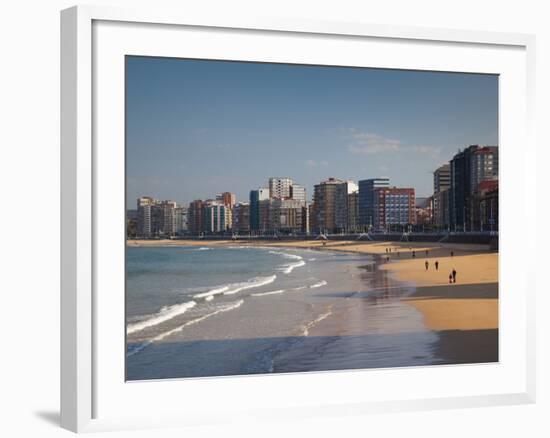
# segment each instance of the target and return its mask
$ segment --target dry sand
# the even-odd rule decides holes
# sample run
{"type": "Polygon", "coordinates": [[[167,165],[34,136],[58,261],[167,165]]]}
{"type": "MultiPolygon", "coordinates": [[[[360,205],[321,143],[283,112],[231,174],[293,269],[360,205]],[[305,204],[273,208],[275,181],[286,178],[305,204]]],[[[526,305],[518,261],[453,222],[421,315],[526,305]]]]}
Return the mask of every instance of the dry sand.
{"type": "Polygon", "coordinates": [[[499,325],[498,294],[498,253],[469,246],[454,248],[444,247],[430,250],[427,257],[421,252],[416,254],[416,258],[407,257],[395,262],[395,255],[382,267],[395,275],[397,279],[414,282],[417,286],[414,294],[404,300],[419,310],[424,316],[425,325],[439,334],[440,339],[437,346],[437,354],[448,363],[478,363],[498,361],[498,329],[499,325]],[[456,283],[449,283],[449,275],[454,268],[457,272],[456,283]],[[439,261],[439,270],[435,269],[435,261],[439,261]],[[426,260],[429,264],[428,270],[424,269],[426,260]],[[454,256],[449,256],[452,248],[454,256]]]}
{"type": "Polygon", "coordinates": [[[466,245],[459,246],[430,247],[426,256],[426,249],[416,250],[416,257],[412,259],[412,253],[408,249],[404,252],[402,247],[399,256],[395,253],[388,254],[390,262],[380,266],[393,274],[399,280],[410,282],[416,284],[416,292],[405,300],[424,314],[426,325],[432,330],[477,330],[498,328],[498,253],[466,245]],[[456,271],[456,283],[449,283],[449,276],[453,269],[456,271]],[[435,267],[435,262],[439,262],[438,270],[435,267]],[[429,269],[424,266],[427,260],[429,269]],[[454,256],[450,255],[453,250],[454,256]]]}

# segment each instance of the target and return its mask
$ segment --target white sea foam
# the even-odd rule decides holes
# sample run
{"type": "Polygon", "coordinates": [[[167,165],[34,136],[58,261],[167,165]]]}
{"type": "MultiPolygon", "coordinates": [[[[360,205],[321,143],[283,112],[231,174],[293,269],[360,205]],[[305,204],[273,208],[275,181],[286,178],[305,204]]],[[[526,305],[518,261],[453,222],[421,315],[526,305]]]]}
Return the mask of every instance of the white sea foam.
{"type": "Polygon", "coordinates": [[[323,280],[319,282],[309,286],[311,288],[316,288],[321,287],[327,285],[327,282],[324,280],[323,280]]]}
{"type": "Polygon", "coordinates": [[[276,275],[265,277],[255,277],[245,282],[229,284],[215,287],[215,288],[210,290],[193,295],[193,298],[198,299],[204,298],[207,301],[211,301],[217,295],[230,295],[235,294],[243,290],[258,287],[271,283],[276,279],[276,275]]]}
{"type": "Polygon", "coordinates": [[[196,250],[201,251],[210,250],[213,248],[207,247],[200,247],[196,250]]]}
{"type": "Polygon", "coordinates": [[[245,290],[262,286],[269,284],[275,281],[277,275],[273,275],[265,277],[256,277],[249,280],[249,281],[232,285],[227,290],[222,293],[225,295],[232,295],[245,290]]]}
{"type": "Polygon", "coordinates": [[[281,294],[285,292],[287,290],[283,289],[279,289],[281,290],[277,290],[261,293],[259,293],[251,294],[251,296],[257,297],[269,295],[281,294]]]}
{"type": "Polygon", "coordinates": [[[305,261],[302,260],[298,261],[298,262],[287,265],[285,265],[282,269],[282,271],[286,274],[290,274],[294,269],[305,265],[306,264],[305,261]]]}
{"type": "Polygon", "coordinates": [[[212,299],[214,295],[220,294],[228,290],[229,286],[227,285],[223,285],[225,286],[220,286],[215,288],[208,291],[193,295],[193,298],[199,299],[202,298],[206,298],[208,301],[212,299]]]}
{"type": "Polygon", "coordinates": [[[308,336],[309,334],[309,330],[315,326],[320,322],[330,316],[332,312],[330,308],[327,312],[320,315],[315,319],[311,321],[307,324],[303,326],[302,327],[303,331],[302,332],[303,336],[308,336]]]}
{"type": "Polygon", "coordinates": [[[149,327],[154,326],[169,320],[184,313],[189,309],[196,305],[196,301],[189,301],[183,303],[170,306],[166,306],[160,309],[160,311],[150,317],[146,319],[132,324],[128,324],[127,329],[127,334],[135,333],[149,327]]]}
{"type": "Polygon", "coordinates": [[[303,285],[305,286],[300,286],[288,289],[282,289],[266,292],[251,294],[251,296],[257,297],[269,295],[281,294],[285,292],[298,291],[303,290],[308,288],[308,286],[303,285]]]}
{"type": "Polygon", "coordinates": [[[278,269],[286,274],[289,274],[296,268],[304,266],[306,263],[301,256],[287,253],[279,251],[269,251],[269,253],[282,256],[287,259],[297,260],[299,261],[282,266],[278,269]]]}
{"type": "Polygon", "coordinates": [[[271,247],[260,246],[254,245],[233,245],[231,246],[224,246],[224,249],[270,249],[271,247]]]}
{"type": "Polygon", "coordinates": [[[132,350],[127,353],[127,356],[131,356],[138,353],[148,346],[178,332],[182,331],[186,327],[196,324],[210,317],[218,314],[224,312],[236,309],[242,305],[244,301],[243,300],[239,300],[208,314],[202,316],[193,320],[187,322],[175,328],[162,333],[142,343],[135,346],[132,350]]]}
{"type": "Polygon", "coordinates": [[[269,253],[279,255],[289,259],[300,260],[304,259],[300,256],[299,255],[291,254],[279,251],[269,251],[269,253]]]}

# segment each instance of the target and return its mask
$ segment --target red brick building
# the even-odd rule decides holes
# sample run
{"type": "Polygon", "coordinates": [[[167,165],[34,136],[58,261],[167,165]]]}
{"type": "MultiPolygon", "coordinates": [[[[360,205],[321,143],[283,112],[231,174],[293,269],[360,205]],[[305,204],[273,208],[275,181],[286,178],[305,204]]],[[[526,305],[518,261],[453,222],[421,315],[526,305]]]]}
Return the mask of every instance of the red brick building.
{"type": "Polygon", "coordinates": [[[401,226],[409,225],[415,223],[415,192],[414,188],[403,188],[391,187],[389,188],[378,188],[374,190],[374,228],[378,231],[385,231],[396,230],[401,226]]]}

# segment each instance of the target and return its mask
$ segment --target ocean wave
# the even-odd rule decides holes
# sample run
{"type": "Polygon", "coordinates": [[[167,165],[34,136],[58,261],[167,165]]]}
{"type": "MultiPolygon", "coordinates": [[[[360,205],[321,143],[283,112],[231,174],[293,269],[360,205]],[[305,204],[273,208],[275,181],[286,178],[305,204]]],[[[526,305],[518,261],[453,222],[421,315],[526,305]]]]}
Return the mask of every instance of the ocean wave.
{"type": "Polygon", "coordinates": [[[327,312],[324,313],[320,315],[316,318],[303,326],[302,327],[302,335],[304,336],[308,336],[309,334],[309,330],[315,326],[320,322],[330,316],[332,313],[331,307],[329,307],[327,312]]]}
{"type": "Polygon", "coordinates": [[[284,265],[278,268],[278,270],[284,272],[284,274],[289,274],[296,268],[304,266],[306,263],[301,256],[284,252],[272,250],[268,253],[281,256],[287,259],[297,260],[297,262],[284,265]]]}
{"type": "Polygon", "coordinates": [[[321,287],[327,285],[327,282],[324,280],[323,280],[319,282],[309,286],[311,288],[316,288],[321,287]]]}
{"type": "Polygon", "coordinates": [[[219,286],[217,286],[213,289],[193,295],[193,298],[198,299],[204,298],[206,302],[207,301],[211,301],[217,295],[232,295],[244,290],[258,287],[272,283],[276,279],[276,274],[271,276],[263,277],[255,277],[245,282],[228,284],[219,286]]]}
{"type": "Polygon", "coordinates": [[[257,297],[271,295],[277,294],[281,294],[285,292],[287,290],[283,289],[279,289],[281,290],[277,290],[261,293],[259,293],[251,294],[251,296],[257,297]]]}
{"type": "Polygon", "coordinates": [[[160,311],[146,319],[135,323],[128,324],[127,329],[127,334],[135,333],[149,327],[154,326],[169,320],[184,313],[189,309],[196,305],[196,301],[190,301],[170,306],[166,306],[160,309],[160,311]]]}
{"type": "Polygon", "coordinates": [[[215,311],[195,319],[187,322],[175,328],[162,333],[146,341],[131,347],[130,351],[127,352],[127,356],[131,356],[138,353],[153,343],[161,340],[169,336],[181,331],[186,327],[196,324],[212,316],[216,315],[220,313],[225,312],[236,309],[243,304],[244,300],[239,300],[239,301],[231,303],[215,311]]]}
{"type": "Polygon", "coordinates": [[[252,245],[238,245],[224,246],[224,249],[269,249],[272,247],[261,246],[250,244],[252,245]]]}
{"type": "Polygon", "coordinates": [[[306,264],[305,261],[301,260],[295,263],[283,266],[281,269],[285,274],[290,274],[294,269],[305,265],[306,264]]]}
{"type": "Polygon", "coordinates": [[[288,292],[299,291],[307,289],[309,287],[306,285],[302,285],[304,286],[300,286],[287,289],[282,289],[271,291],[251,294],[251,296],[257,297],[269,295],[281,294],[285,292],[288,292]]]}
{"type": "Polygon", "coordinates": [[[200,247],[196,249],[199,251],[203,251],[210,250],[213,248],[207,247],[200,247]]]}
{"type": "Polygon", "coordinates": [[[290,254],[286,252],[278,251],[269,251],[270,254],[280,255],[286,259],[299,260],[295,263],[291,263],[287,265],[284,265],[278,268],[278,270],[283,272],[286,274],[290,274],[293,270],[302,266],[305,266],[306,262],[305,262],[303,257],[296,254],[290,254]]]}
{"type": "Polygon", "coordinates": [[[265,277],[256,277],[249,280],[247,282],[239,283],[232,285],[227,290],[223,292],[223,295],[232,295],[245,290],[262,286],[269,284],[275,281],[277,275],[272,275],[265,277]]]}
{"type": "Polygon", "coordinates": [[[291,254],[279,251],[269,251],[269,253],[282,256],[283,257],[290,259],[298,260],[302,260],[304,258],[298,255],[292,254],[291,254]]]}
{"type": "Polygon", "coordinates": [[[229,285],[225,285],[223,286],[219,286],[215,288],[208,291],[193,295],[193,298],[199,299],[202,298],[206,298],[207,300],[211,300],[214,295],[220,294],[228,290],[229,289],[229,285]]]}

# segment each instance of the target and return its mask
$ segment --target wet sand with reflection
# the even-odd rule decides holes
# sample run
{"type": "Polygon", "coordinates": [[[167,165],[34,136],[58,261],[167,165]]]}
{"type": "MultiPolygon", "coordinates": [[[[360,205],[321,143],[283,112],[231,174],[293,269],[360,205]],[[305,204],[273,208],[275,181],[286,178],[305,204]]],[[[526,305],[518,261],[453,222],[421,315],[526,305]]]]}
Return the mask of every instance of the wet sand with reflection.
{"type": "Polygon", "coordinates": [[[437,335],[437,340],[434,344],[434,363],[478,363],[497,362],[499,357],[498,352],[499,318],[498,305],[498,253],[490,250],[487,245],[407,242],[379,242],[335,241],[323,243],[324,242],[302,242],[297,245],[324,250],[354,252],[366,254],[378,255],[383,262],[379,264],[379,269],[386,272],[397,281],[406,283],[412,288],[410,294],[402,294],[399,298],[401,303],[412,306],[422,314],[424,327],[437,335]],[[456,283],[449,283],[449,274],[456,270],[456,283]],[[428,269],[424,268],[428,261],[428,269]],[[434,268],[438,261],[438,269],[434,268]]]}

